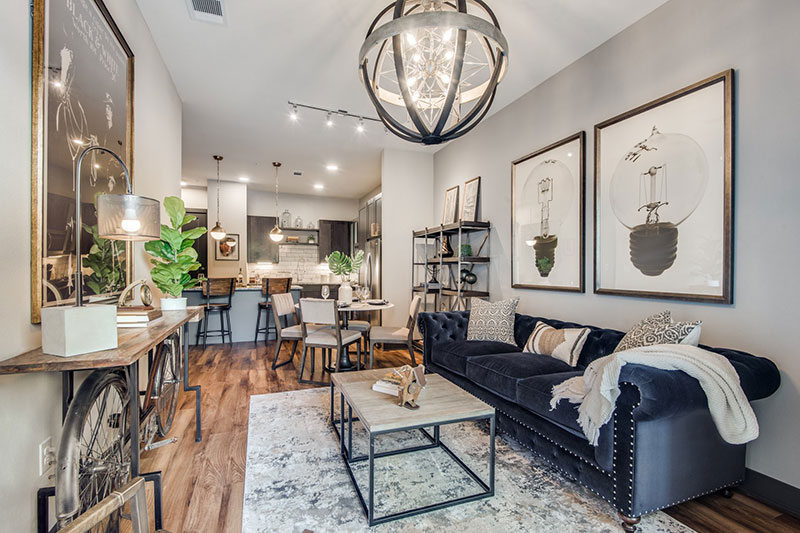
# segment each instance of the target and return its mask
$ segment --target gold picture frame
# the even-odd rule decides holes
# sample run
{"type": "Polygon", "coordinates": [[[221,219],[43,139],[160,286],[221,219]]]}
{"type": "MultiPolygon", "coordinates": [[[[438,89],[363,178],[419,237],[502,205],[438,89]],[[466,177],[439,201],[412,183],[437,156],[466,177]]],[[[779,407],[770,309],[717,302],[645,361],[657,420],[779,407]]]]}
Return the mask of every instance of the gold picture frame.
{"type": "MultiPolygon", "coordinates": [[[[102,0],[89,0],[85,3],[74,3],[71,8],[50,0],[32,0],[32,40],[31,229],[31,323],[40,323],[42,306],[74,303],[74,298],[48,279],[45,270],[53,264],[48,265],[48,198],[50,183],[48,169],[55,140],[51,146],[48,129],[55,123],[57,128],[63,124],[61,150],[65,140],[71,142],[69,124],[80,129],[79,146],[104,143],[124,160],[132,175],[134,163],[134,54],[102,0]],[[55,67],[55,58],[48,60],[51,37],[47,32],[59,36],[56,40],[75,43],[72,49],[63,43],[58,52],[60,63],[55,67]],[[83,127],[102,122],[106,123],[105,138],[99,133],[85,136],[83,127]],[[95,91],[109,89],[102,98],[93,97],[88,87],[95,91]],[[109,75],[107,80],[97,81],[97,72],[109,75]],[[82,20],[82,34],[71,21],[82,20]],[[125,125],[117,126],[119,116],[125,116],[125,125]],[[94,55],[81,56],[84,49],[90,50],[94,55]],[[59,89],[61,94],[52,96],[47,92],[59,89]],[[114,97],[124,93],[124,104],[114,97]],[[86,35],[89,30],[93,30],[91,41],[86,35]],[[54,15],[50,8],[63,10],[54,15]],[[113,113],[124,106],[124,113],[113,113]],[[76,97],[69,91],[74,86],[76,97]],[[125,80],[119,80],[124,72],[125,80]]],[[[121,284],[122,289],[133,277],[133,243],[125,243],[125,279],[121,284]]],[[[64,228],[63,235],[66,263],[72,267],[74,251],[69,250],[69,229],[64,228]]],[[[108,169],[107,192],[123,192],[124,180],[112,179],[108,169]]],[[[68,216],[54,205],[50,211],[64,217],[68,216]]],[[[78,148],[71,147],[73,167],[78,148]]],[[[68,173],[68,169],[60,173],[61,182],[68,173]]],[[[87,194],[95,194],[91,187],[85,187],[87,194]]],[[[101,296],[114,297],[118,292],[101,296]]],[[[99,162],[90,166],[98,168],[99,162]]],[[[92,243],[87,235],[86,242],[92,243]]]]}

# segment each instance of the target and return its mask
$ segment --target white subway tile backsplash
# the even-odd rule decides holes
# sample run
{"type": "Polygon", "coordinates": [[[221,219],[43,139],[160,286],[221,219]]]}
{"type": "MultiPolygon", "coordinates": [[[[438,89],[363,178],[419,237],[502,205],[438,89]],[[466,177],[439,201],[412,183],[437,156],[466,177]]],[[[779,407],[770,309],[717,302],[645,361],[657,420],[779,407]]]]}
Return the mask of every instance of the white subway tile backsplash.
{"type": "Polygon", "coordinates": [[[253,277],[257,275],[261,277],[267,276],[290,275],[294,282],[321,283],[332,283],[338,281],[331,273],[326,263],[318,257],[318,248],[313,246],[281,245],[279,249],[279,263],[266,265],[262,264],[248,264],[248,276],[253,277]]]}

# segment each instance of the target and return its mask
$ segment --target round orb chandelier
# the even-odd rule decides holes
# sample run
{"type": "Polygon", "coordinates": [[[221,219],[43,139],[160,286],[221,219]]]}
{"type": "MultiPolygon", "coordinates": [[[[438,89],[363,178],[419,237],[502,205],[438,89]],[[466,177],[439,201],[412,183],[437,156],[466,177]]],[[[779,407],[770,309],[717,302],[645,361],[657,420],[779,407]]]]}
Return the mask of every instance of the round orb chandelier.
{"type": "Polygon", "coordinates": [[[398,0],[382,10],[370,27],[359,54],[360,74],[369,96],[385,126],[394,134],[407,141],[428,144],[437,144],[460,137],[476,126],[489,110],[499,83],[506,73],[508,62],[508,44],[493,13],[483,0],[398,0]]]}

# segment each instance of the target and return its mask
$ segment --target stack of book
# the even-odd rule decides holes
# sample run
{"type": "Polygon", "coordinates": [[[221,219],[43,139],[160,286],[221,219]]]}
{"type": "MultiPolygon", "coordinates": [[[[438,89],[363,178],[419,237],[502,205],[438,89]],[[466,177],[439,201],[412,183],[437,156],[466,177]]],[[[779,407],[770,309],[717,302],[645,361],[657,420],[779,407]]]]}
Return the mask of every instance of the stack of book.
{"type": "Polygon", "coordinates": [[[139,306],[137,307],[119,307],[117,313],[117,324],[118,328],[140,328],[147,327],[150,322],[162,316],[161,310],[150,307],[139,306]]]}
{"type": "Polygon", "coordinates": [[[397,373],[389,373],[372,385],[372,389],[374,391],[395,396],[399,396],[399,388],[402,382],[403,376],[397,373]]]}

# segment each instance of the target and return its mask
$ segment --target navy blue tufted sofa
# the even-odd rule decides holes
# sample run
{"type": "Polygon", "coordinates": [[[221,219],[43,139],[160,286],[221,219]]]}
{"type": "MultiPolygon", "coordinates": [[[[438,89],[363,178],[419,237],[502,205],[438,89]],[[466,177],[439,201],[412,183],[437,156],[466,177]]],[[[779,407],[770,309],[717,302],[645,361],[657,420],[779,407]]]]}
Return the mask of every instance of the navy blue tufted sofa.
{"type": "MultiPolygon", "coordinates": [[[[620,377],[621,391],[612,420],[601,429],[598,446],[592,447],[577,424],[577,406],[563,401],[551,412],[550,403],[552,386],[582,373],[586,366],[597,358],[611,353],[624,335],[618,331],[517,314],[515,324],[515,346],[500,342],[466,341],[469,311],[420,313],[419,327],[424,339],[424,363],[429,371],[438,373],[496,408],[499,429],[547,460],[569,478],[576,480],[613,505],[620,515],[624,531],[634,531],[641,516],[703,495],[736,486],[744,479],[746,445],[731,445],[722,440],[712,420],[704,393],[696,380],[681,372],[660,370],[633,364],[624,366],[620,377]],[[576,369],[554,358],[536,354],[519,354],[538,320],[557,328],[586,326],[591,329],[576,369]]],[[[728,358],[739,374],[742,387],[750,401],[765,398],[776,391],[780,383],[779,371],[771,361],[739,351],[701,346],[728,358]]]]}

